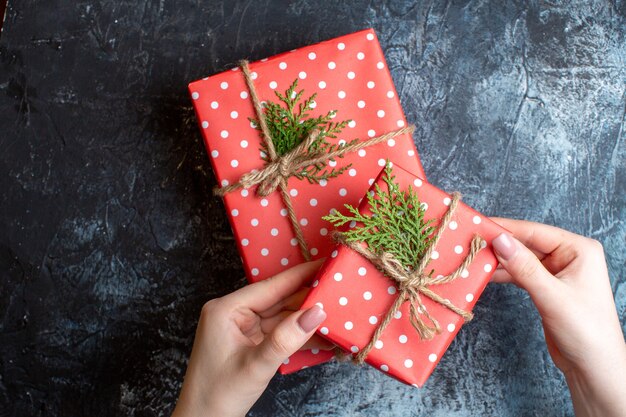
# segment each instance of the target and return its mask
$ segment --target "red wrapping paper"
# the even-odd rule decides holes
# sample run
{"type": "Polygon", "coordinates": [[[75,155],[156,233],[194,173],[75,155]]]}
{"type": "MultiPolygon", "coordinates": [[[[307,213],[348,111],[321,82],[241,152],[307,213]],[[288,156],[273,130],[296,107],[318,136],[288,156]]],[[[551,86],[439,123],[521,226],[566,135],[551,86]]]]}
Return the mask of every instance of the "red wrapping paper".
{"type": "MultiPolygon", "coordinates": [[[[398,296],[397,285],[362,256],[340,244],[331,254],[318,273],[312,289],[303,304],[302,309],[308,308],[315,304],[321,304],[328,316],[317,332],[348,352],[355,353],[367,345],[376,329],[398,296]]],[[[436,247],[426,271],[434,270],[434,275],[447,275],[456,270],[468,253],[472,237],[478,233],[487,243],[461,277],[450,283],[429,287],[434,291],[462,309],[470,312],[497,267],[497,261],[490,242],[506,230],[460,201],[450,223],[436,247]]],[[[427,297],[421,297],[428,312],[439,321],[442,331],[431,340],[421,340],[409,320],[409,305],[406,301],[384,332],[379,342],[366,357],[366,362],[378,369],[405,383],[422,387],[463,324],[463,318],[427,297]]],[[[414,187],[421,202],[427,204],[425,219],[441,219],[447,210],[451,196],[432,185],[395,165],[393,171],[401,190],[414,187]]],[[[364,197],[358,210],[365,213],[370,205],[364,197]]],[[[381,173],[376,181],[386,190],[381,173]]]]}
{"type": "MultiPolygon", "coordinates": [[[[369,29],[251,63],[250,68],[260,100],[278,101],[273,90],[283,93],[298,78],[298,90],[304,89],[304,98],[318,92],[314,117],[336,109],[337,115],[333,121],[352,120],[336,140],[364,139],[398,129],[407,124],[381,49],[373,30],[369,29]]],[[[229,70],[190,84],[189,89],[203,137],[217,181],[223,185],[236,183],[243,174],[263,167],[260,151],[262,140],[259,132],[251,125],[249,118],[257,118],[240,68],[229,70]]],[[[287,180],[294,207],[313,259],[328,256],[334,245],[328,235],[329,225],[320,218],[345,203],[356,204],[372,182],[386,159],[391,158],[418,175],[425,176],[411,137],[406,134],[335,160],[338,167],[352,164],[351,169],[340,176],[316,185],[293,177],[287,180]]],[[[267,278],[304,261],[278,191],[266,197],[258,197],[254,188],[229,193],[223,199],[248,280],[254,282],[267,278]]],[[[286,373],[329,360],[333,353],[322,351],[302,351],[291,357],[279,370],[286,373]]]]}

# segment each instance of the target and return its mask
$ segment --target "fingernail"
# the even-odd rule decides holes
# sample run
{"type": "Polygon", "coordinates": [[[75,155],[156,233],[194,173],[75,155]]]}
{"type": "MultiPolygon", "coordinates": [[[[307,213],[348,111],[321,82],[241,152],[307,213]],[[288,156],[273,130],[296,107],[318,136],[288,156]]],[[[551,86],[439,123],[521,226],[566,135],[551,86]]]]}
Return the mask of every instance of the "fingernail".
{"type": "Polygon", "coordinates": [[[317,305],[314,306],[305,311],[297,320],[298,324],[305,333],[308,333],[316,328],[326,319],[327,315],[324,310],[317,305]]]}
{"type": "Polygon", "coordinates": [[[502,233],[493,240],[492,244],[496,252],[502,259],[507,260],[513,257],[517,250],[515,243],[511,237],[511,236],[505,233],[502,233]]]}

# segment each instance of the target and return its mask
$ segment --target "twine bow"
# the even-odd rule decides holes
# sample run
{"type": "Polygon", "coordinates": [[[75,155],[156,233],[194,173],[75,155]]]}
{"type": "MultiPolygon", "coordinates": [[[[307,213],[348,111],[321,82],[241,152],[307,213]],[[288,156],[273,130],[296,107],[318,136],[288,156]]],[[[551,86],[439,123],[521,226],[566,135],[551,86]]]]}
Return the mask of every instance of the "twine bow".
{"type": "Polygon", "coordinates": [[[320,151],[316,152],[308,150],[318,137],[320,130],[315,130],[297,146],[282,156],[277,154],[250,71],[248,61],[242,60],[240,64],[262,133],[262,137],[267,149],[267,162],[261,170],[254,170],[242,175],[236,183],[219,188],[214,188],[214,194],[221,196],[241,188],[245,189],[258,185],[257,192],[258,196],[266,196],[279,189],[293,230],[303,256],[307,262],[311,259],[307,244],[303,236],[302,230],[298,221],[288,189],[288,178],[295,176],[307,167],[324,164],[347,153],[356,151],[377,144],[406,133],[412,133],[415,129],[414,125],[407,126],[364,141],[341,145],[329,152],[320,151]]]}
{"type": "Polygon", "coordinates": [[[428,312],[422,301],[422,295],[460,315],[466,321],[473,319],[473,314],[456,306],[449,300],[442,297],[430,289],[430,286],[448,283],[457,279],[472,262],[484,244],[484,240],[477,234],[471,241],[469,253],[454,272],[446,276],[432,277],[432,272],[426,274],[425,270],[432,257],[433,251],[450,221],[461,197],[459,193],[453,193],[450,205],[428,247],[415,270],[409,270],[389,253],[375,254],[358,242],[349,241],[339,232],[335,232],[333,236],[336,241],[350,248],[371,262],[388,277],[394,280],[398,284],[399,294],[395,301],[375,331],[368,344],[354,358],[355,362],[361,364],[379,339],[397,312],[405,301],[409,301],[409,318],[412,325],[422,339],[430,339],[441,330],[438,320],[428,312]]]}

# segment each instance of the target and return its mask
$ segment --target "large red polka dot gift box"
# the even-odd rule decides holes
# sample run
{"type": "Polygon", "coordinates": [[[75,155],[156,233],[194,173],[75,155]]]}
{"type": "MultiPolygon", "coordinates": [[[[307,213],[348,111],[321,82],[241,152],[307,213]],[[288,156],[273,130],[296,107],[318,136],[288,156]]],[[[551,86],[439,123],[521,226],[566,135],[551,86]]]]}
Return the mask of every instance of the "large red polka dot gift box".
{"type": "MultiPolygon", "coordinates": [[[[412,130],[405,118],[381,49],[373,30],[369,29],[251,63],[243,62],[238,67],[189,84],[189,91],[218,185],[216,194],[222,195],[248,280],[254,282],[265,279],[306,260],[330,256],[334,244],[329,233],[329,225],[321,217],[346,203],[356,204],[372,183],[387,159],[391,158],[420,176],[424,175],[412,138],[412,130]]],[[[280,369],[283,374],[332,359],[332,352],[309,350],[293,355],[280,369]]]]}
{"type": "Polygon", "coordinates": [[[325,217],[339,228],[331,233],[338,244],[318,273],[302,310],[319,303],[328,315],[317,332],[344,350],[357,363],[365,362],[407,384],[422,386],[433,371],[464,322],[472,318],[472,309],[496,268],[497,261],[491,245],[492,240],[505,230],[486,217],[464,204],[457,193],[448,194],[398,166],[390,163],[380,174],[358,207],[345,207],[325,217]]]}

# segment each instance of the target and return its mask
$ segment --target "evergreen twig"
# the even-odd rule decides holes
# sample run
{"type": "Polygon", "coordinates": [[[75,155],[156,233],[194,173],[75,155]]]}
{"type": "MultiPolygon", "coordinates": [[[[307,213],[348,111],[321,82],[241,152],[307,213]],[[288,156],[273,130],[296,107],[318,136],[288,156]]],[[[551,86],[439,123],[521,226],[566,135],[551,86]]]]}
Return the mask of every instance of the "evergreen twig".
{"type": "MultiPolygon", "coordinates": [[[[346,127],[350,120],[335,122],[330,121],[336,116],[336,111],[332,110],[323,115],[315,117],[308,117],[315,106],[316,92],[307,98],[303,98],[304,90],[297,91],[297,78],[283,94],[275,90],[278,102],[266,101],[264,108],[266,121],[274,147],[278,156],[282,156],[292,150],[305,140],[316,128],[319,132],[317,138],[308,149],[308,153],[319,152],[328,153],[357,142],[358,138],[342,145],[329,143],[327,138],[336,139],[338,134],[346,127]]],[[[302,179],[306,179],[311,183],[318,183],[322,180],[337,177],[350,168],[351,164],[337,169],[333,168],[329,169],[326,163],[320,163],[303,168],[293,176],[302,179]]],[[[250,118],[256,129],[261,131],[258,119],[250,118]]],[[[267,146],[264,142],[261,150],[267,155],[267,146]]]]}
{"type": "Polygon", "coordinates": [[[386,186],[386,191],[376,183],[374,192],[369,192],[367,196],[370,214],[363,214],[353,206],[346,203],[345,207],[350,214],[345,215],[336,211],[322,218],[338,227],[354,221],[355,226],[346,231],[342,232],[348,242],[365,242],[368,246],[369,250],[378,255],[384,252],[390,253],[409,270],[414,270],[422,257],[428,246],[435,230],[432,219],[427,221],[424,218],[425,212],[413,188],[409,188],[407,192],[402,192],[395,180],[389,162],[385,168],[383,179],[386,186]]]}

